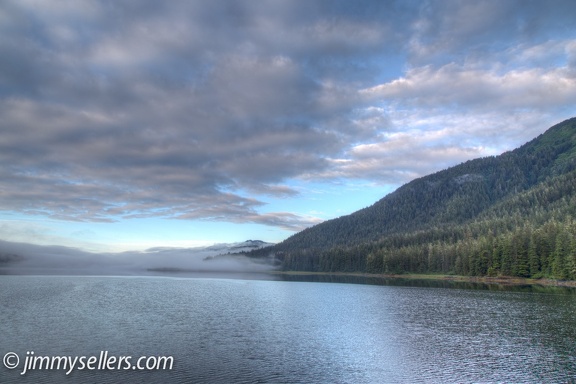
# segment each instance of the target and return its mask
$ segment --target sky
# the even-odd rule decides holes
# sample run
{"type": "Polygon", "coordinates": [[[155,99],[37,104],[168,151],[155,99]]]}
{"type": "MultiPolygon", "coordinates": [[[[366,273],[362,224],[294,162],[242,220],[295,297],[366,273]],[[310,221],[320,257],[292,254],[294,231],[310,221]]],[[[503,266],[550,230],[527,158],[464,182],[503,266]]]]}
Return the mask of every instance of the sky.
{"type": "Polygon", "coordinates": [[[5,0],[0,3],[0,240],[71,247],[93,252],[137,251],[153,247],[191,247],[256,239],[276,243],[309,226],[367,207],[408,181],[475,158],[500,154],[527,142],[555,124],[576,115],[576,3],[572,0],[303,1],[79,0],[5,0]]]}

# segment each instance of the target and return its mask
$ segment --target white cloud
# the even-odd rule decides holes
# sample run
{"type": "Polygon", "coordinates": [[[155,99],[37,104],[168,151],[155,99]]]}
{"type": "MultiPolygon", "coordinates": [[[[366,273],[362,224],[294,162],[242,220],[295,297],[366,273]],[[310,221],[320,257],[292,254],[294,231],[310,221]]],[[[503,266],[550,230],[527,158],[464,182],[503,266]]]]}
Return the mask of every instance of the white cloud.
{"type": "Polygon", "coordinates": [[[359,122],[368,125],[381,124],[381,138],[370,144],[353,147],[348,153],[349,163],[339,169],[340,174],[354,175],[371,174],[383,180],[399,180],[404,181],[476,157],[497,154],[516,147],[533,138],[551,125],[571,116],[576,98],[576,78],[568,65],[574,40],[564,40],[541,44],[518,46],[503,53],[490,64],[490,56],[477,60],[464,60],[460,63],[452,62],[438,66],[426,65],[409,69],[403,77],[359,91],[363,96],[371,100],[374,106],[365,113],[375,116],[359,122]],[[546,48],[551,48],[552,61],[544,63],[546,48]],[[393,169],[398,170],[396,179],[390,174],[393,169]]]}
{"type": "Polygon", "coordinates": [[[369,94],[376,100],[388,101],[399,104],[405,103],[417,107],[459,107],[478,110],[493,109],[504,110],[526,108],[536,109],[555,108],[572,105],[576,98],[576,79],[566,67],[549,69],[535,68],[514,68],[504,71],[500,68],[484,70],[451,63],[438,68],[428,66],[412,69],[402,78],[364,90],[363,94],[369,94]]]}

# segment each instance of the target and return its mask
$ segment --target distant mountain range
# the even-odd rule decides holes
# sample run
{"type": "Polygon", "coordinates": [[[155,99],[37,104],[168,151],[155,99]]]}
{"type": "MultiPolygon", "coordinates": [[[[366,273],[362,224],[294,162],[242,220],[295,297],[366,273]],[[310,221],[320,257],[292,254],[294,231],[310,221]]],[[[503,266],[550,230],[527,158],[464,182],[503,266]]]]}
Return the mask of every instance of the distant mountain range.
{"type": "Polygon", "coordinates": [[[248,240],[243,242],[211,245],[206,247],[184,248],[159,247],[147,249],[146,251],[132,251],[117,253],[92,253],[69,247],[40,245],[0,241],[0,274],[104,274],[125,275],[140,274],[150,272],[178,272],[182,271],[193,272],[214,271],[227,272],[250,272],[271,270],[273,262],[266,260],[253,260],[237,254],[241,252],[246,252],[267,247],[273,244],[257,240],[248,240]]]}
{"type": "Polygon", "coordinates": [[[413,180],[370,206],[346,216],[324,222],[304,230],[265,250],[251,252],[252,258],[273,252],[285,269],[294,270],[386,273],[449,273],[463,275],[497,275],[567,279],[576,279],[576,226],[573,220],[576,214],[576,117],[554,126],[538,137],[516,149],[499,155],[472,160],[436,173],[413,180]]]}

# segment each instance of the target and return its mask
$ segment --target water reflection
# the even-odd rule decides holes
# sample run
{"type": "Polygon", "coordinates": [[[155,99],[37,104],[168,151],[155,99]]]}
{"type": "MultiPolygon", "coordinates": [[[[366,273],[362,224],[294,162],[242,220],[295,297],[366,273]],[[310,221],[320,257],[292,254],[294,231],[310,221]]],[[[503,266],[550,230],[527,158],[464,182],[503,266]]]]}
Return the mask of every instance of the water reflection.
{"type": "Polygon", "coordinates": [[[428,284],[455,282],[409,281],[358,276],[300,275],[269,275],[266,279],[196,278],[180,274],[167,276],[110,277],[80,276],[0,276],[0,347],[3,353],[14,351],[22,356],[31,349],[42,355],[96,355],[105,350],[115,355],[150,356],[155,355],[174,356],[174,371],[143,372],[133,371],[75,371],[68,377],[61,371],[35,371],[22,376],[17,371],[0,368],[0,382],[26,383],[40,382],[57,383],[67,379],[78,382],[270,383],[355,383],[480,382],[570,382],[576,371],[576,295],[496,291],[481,289],[436,289],[428,284]],[[330,281],[333,285],[294,281],[295,279],[330,281]],[[283,279],[292,281],[265,281],[271,279],[283,279]]]}
{"type": "Polygon", "coordinates": [[[291,274],[288,273],[276,275],[283,281],[309,282],[334,283],[358,284],[388,286],[416,287],[427,288],[447,288],[472,290],[512,292],[540,293],[561,294],[576,294],[576,288],[572,287],[535,285],[520,285],[462,281],[426,279],[402,278],[388,278],[372,276],[348,275],[314,274],[291,274]]]}
{"type": "MultiPolygon", "coordinates": [[[[433,288],[443,288],[490,291],[560,294],[567,294],[576,295],[576,287],[542,285],[538,284],[510,284],[494,282],[489,283],[485,282],[461,281],[453,280],[392,277],[384,277],[365,275],[353,275],[314,273],[252,272],[193,271],[189,270],[174,270],[149,269],[132,272],[129,276],[150,276],[183,278],[252,280],[307,282],[356,284],[386,286],[433,288]]],[[[24,269],[0,267],[0,275],[48,275],[71,276],[81,275],[92,276],[106,276],[106,274],[95,273],[90,269],[72,271],[67,269],[28,268],[24,269]]]]}

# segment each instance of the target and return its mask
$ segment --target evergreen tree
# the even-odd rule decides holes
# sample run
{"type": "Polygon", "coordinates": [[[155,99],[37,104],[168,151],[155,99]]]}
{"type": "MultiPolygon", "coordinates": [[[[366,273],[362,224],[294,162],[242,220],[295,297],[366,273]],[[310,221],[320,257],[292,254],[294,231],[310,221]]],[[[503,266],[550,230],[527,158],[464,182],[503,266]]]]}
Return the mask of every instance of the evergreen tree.
{"type": "Polygon", "coordinates": [[[536,242],[533,233],[530,237],[530,241],[528,249],[529,275],[533,277],[540,277],[541,275],[540,264],[540,260],[538,256],[536,242]]]}

